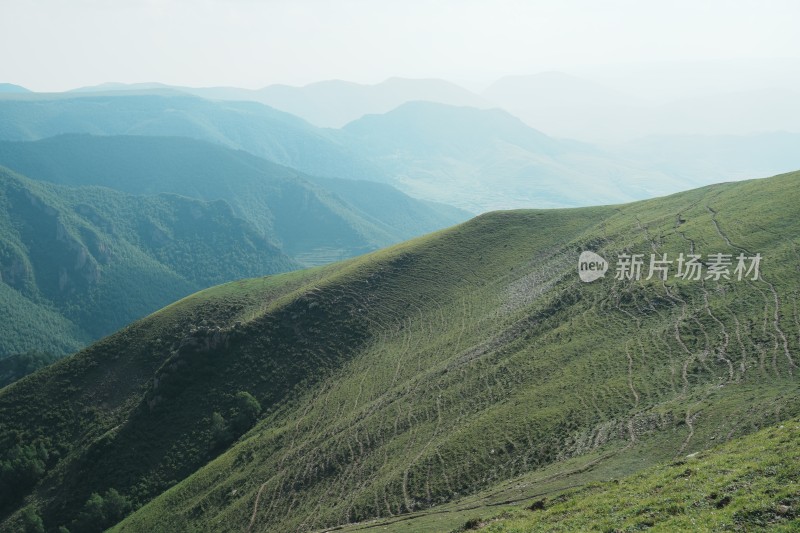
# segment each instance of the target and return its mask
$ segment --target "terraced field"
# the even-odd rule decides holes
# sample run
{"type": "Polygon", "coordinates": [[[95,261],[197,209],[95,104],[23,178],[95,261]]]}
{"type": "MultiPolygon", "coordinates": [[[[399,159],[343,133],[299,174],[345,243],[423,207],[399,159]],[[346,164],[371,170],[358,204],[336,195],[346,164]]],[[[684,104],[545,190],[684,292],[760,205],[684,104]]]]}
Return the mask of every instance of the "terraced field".
{"type": "Polygon", "coordinates": [[[800,414],[800,348],[798,216],[800,172],[763,180],[717,185],[650,201],[585,209],[498,212],[361,258],[305,271],[223,285],[182,300],[75,355],[0,391],[0,444],[38,442],[49,451],[44,471],[21,498],[2,508],[3,526],[18,524],[26,507],[40,513],[47,527],[78,525],[76,512],[91,495],[113,488],[132,501],[135,511],[115,526],[118,531],[313,531],[340,527],[345,530],[449,531],[477,516],[485,517],[591,483],[628,475],[655,464],[672,461],[800,414]],[[633,280],[614,279],[614,266],[622,254],[703,254],[761,255],[760,278],[683,280],[674,277],[633,280]],[[226,420],[236,419],[236,392],[252,393],[263,409],[256,424],[221,445],[214,438],[214,412],[226,420]],[[593,250],[613,264],[603,280],[583,284],[577,274],[577,258],[582,250],[593,250]]]}

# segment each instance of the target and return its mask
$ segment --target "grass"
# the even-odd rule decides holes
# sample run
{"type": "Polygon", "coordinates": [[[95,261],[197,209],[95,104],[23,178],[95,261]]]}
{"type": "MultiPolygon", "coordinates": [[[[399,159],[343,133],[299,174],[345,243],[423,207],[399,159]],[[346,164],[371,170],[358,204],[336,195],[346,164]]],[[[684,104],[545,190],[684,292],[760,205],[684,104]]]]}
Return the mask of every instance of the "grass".
{"type": "Polygon", "coordinates": [[[653,531],[746,531],[768,529],[779,531],[796,531],[800,524],[800,420],[795,418],[715,448],[691,454],[620,480],[591,484],[576,490],[568,491],[552,499],[544,498],[539,505],[502,513],[486,519],[472,517],[470,524],[486,524],[475,528],[488,533],[515,533],[541,531],[639,531],[645,529],[653,531]]]}

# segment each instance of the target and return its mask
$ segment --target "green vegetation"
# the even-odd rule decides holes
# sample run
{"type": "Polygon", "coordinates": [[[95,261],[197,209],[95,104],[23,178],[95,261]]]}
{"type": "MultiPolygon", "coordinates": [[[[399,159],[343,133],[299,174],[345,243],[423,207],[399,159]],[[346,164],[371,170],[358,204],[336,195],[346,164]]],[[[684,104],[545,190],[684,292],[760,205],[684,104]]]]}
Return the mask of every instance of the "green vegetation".
{"type": "MultiPolygon", "coordinates": [[[[240,151],[188,138],[63,136],[37,142],[0,142],[0,162],[32,177],[60,185],[44,185],[4,170],[0,171],[0,305],[0,356],[35,350],[61,355],[71,353],[94,340],[193,291],[233,279],[267,274],[354,256],[458,222],[467,214],[450,207],[419,202],[386,185],[329,178],[313,178],[240,151]]],[[[0,387],[25,374],[0,367],[0,387]]]]}
{"type": "Polygon", "coordinates": [[[0,388],[5,386],[54,362],[59,356],[48,353],[31,351],[20,354],[14,354],[4,358],[0,359],[0,388]]]}
{"type": "MultiPolygon", "coordinates": [[[[97,187],[67,187],[35,182],[0,167],[0,314],[0,357],[32,351],[41,351],[59,356],[77,350],[81,346],[194,291],[232,279],[293,269],[298,266],[242,219],[236,217],[229,205],[223,201],[205,202],[172,195],[135,196],[97,187]]],[[[0,359],[0,386],[26,373],[26,368],[38,365],[28,356],[15,356],[7,361],[0,359]]]]}
{"type": "Polygon", "coordinates": [[[767,528],[779,531],[796,531],[800,526],[800,423],[797,418],[784,423],[732,441],[722,446],[687,456],[620,480],[591,484],[576,490],[568,491],[554,498],[542,498],[525,508],[484,518],[473,517],[463,530],[476,529],[486,533],[516,533],[540,531],[676,531],[752,531],[767,528]]]}
{"type": "MultiPolygon", "coordinates": [[[[547,514],[565,490],[586,486],[588,498],[599,488],[591,483],[619,479],[658,464],[687,460],[686,456],[741,437],[800,415],[797,356],[800,346],[798,254],[800,172],[768,179],[717,185],[644,202],[595,208],[489,213],[455,227],[364,256],[323,267],[225,284],[184,298],[73,355],[0,390],[0,451],[31,445],[47,453],[34,485],[0,511],[0,528],[21,528],[25,508],[33,508],[48,531],[75,523],[87,501],[114,488],[135,510],[111,529],[118,531],[309,531],[338,526],[351,530],[375,527],[423,531],[449,531],[508,509],[508,527],[529,516],[517,509],[543,499],[547,514]],[[763,254],[762,280],[615,280],[612,266],[620,254],[736,253],[763,254]],[[577,256],[588,248],[611,260],[612,272],[592,284],[581,283],[576,273],[577,256]]],[[[754,482],[754,499],[738,503],[737,488],[731,488],[731,512],[758,512],[793,497],[777,482],[791,480],[793,470],[777,468],[762,487],[754,482]]],[[[612,509],[623,525],[664,516],[654,494],[627,507],[648,509],[636,519],[628,516],[630,509],[612,509]]],[[[715,483],[710,477],[662,478],[665,494],[700,479],[709,490],[715,483]]],[[[619,485],[627,494],[646,494],[653,470],[632,485],[619,485]]],[[[741,440],[742,451],[759,440],[741,440]]],[[[712,488],[724,499],[723,485],[712,488]]]]}
{"type": "Polygon", "coordinates": [[[92,493],[73,523],[70,531],[81,533],[99,533],[112,526],[129,513],[131,509],[131,503],[127,498],[119,494],[115,489],[111,488],[102,495],[92,493]]]}
{"type": "Polygon", "coordinates": [[[23,530],[26,533],[44,533],[45,531],[44,524],[41,518],[33,508],[28,507],[23,510],[21,515],[23,530]]]}

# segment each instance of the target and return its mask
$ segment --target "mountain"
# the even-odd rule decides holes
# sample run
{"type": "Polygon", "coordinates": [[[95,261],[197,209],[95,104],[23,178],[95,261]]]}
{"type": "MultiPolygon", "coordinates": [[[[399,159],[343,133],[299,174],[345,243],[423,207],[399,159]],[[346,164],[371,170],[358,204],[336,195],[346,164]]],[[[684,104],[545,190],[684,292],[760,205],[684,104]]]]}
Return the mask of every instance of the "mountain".
{"type": "Polygon", "coordinates": [[[64,187],[34,181],[0,167],[0,285],[2,324],[0,338],[0,357],[34,350],[59,355],[72,352],[173,301],[205,287],[238,278],[286,271],[298,266],[243,219],[236,217],[230,205],[223,201],[205,202],[174,195],[134,196],[100,187],[64,187]]]}
{"type": "Polygon", "coordinates": [[[255,101],[300,117],[319,127],[338,128],[367,114],[385,113],[406,102],[418,100],[482,108],[490,105],[485,99],[453,83],[438,79],[410,79],[394,77],[377,84],[361,84],[339,80],[322,81],[300,87],[278,84],[254,90],[231,87],[213,87],[199,88],[171,86],[155,83],[133,84],[106,84],[78,89],[74,92],[85,92],[162,89],[172,89],[209,99],[255,101]]]}
{"type": "Polygon", "coordinates": [[[346,149],[326,131],[315,127],[297,117],[254,102],[215,102],[173,91],[158,91],[138,94],[120,91],[111,91],[104,94],[17,95],[0,99],[0,140],[37,140],[65,133],[87,133],[97,135],[127,135],[180,136],[209,141],[229,147],[241,149],[274,162],[316,175],[356,179],[381,179],[380,171],[346,149]]]}
{"type": "Polygon", "coordinates": [[[137,92],[155,90],[181,90],[180,88],[161,83],[153,82],[133,83],[106,82],[97,85],[81,87],[67,91],[70,93],[104,93],[116,91],[137,92]]]}
{"type": "MultiPolygon", "coordinates": [[[[800,330],[797,320],[800,172],[767,179],[722,184],[632,204],[576,209],[507,211],[485,214],[463,224],[371,254],[318,268],[226,284],[192,295],[0,391],[1,529],[42,520],[45,528],[95,531],[116,524],[114,531],[311,531],[343,525],[445,531],[461,527],[477,505],[493,510],[509,502],[568,497],[563,491],[629,475],[649,466],[677,460],[800,414],[797,377],[800,330]],[[666,254],[673,261],[681,254],[699,254],[704,264],[701,279],[677,279],[675,262],[667,280],[630,278],[614,276],[630,255],[666,254]],[[606,276],[589,284],[579,280],[579,256],[589,249],[612,263],[606,276]],[[739,280],[733,267],[742,253],[752,270],[739,280]],[[722,277],[723,255],[731,254],[730,278],[722,277]]],[[[693,465],[681,468],[691,480],[668,478],[659,481],[662,490],[696,486],[693,465]]],[[[774,487],[789,490],[782,465],[769,470],[774,487]]],[[[731,480],[730,491],[748,490],[750,478],[731,480]]],[[[631,494],[627,480],[617,494],[631,494]]]]}
{"type": "Polygon", "coordinates": [[[394,77],[373,85],[367,85],[335,80],[319,82],[300,87],[281,85],[272,85],[257,91],[258,101],[301,117],[313,124],[324,127],[338,128],[365,115],[385,113],[407,102],[414,101],[427,101],[455,105],[482,108],[490,104],[477,95],[451,82],[437,79],[407,79],[394,77]]]}
{"type": "Polygon", "coordinates": [[[482,110],[424,102],[410,102],[384,115],[368,115],[342,128],[344,142],[357,149],[390,176],[390,183],[413,196],[447,203],[476,212],[507,208],[583,206],[601,203],[614,203],[649,197],[695,186],[699,183],[647,169],[640,162],[619,157],[587,144],[549,137],[502,110],[482,110]]]}
{"type": "Polygon", "coordinates": [[[32,178],[73,186],[98,185],[138,195],[169,193],[210,201],[225,200],[237,216],[248,221],[269,241],[291,257],[305,264],[317,264],[360,254],[448,226],[467,219],[467,214],[447,206],[430,204],[412,199],[393,188],[370,182],[312,177],[241,151],[197,140],[176,137],[62,135],[34,142],[0,142],[0,163],[32,178]]]}
{"type": "Polygon", "coordinates": [[[29,93],[30,91],[24,87],[18,85],[7,83],[0,83],[0,93],[29,93]]]}

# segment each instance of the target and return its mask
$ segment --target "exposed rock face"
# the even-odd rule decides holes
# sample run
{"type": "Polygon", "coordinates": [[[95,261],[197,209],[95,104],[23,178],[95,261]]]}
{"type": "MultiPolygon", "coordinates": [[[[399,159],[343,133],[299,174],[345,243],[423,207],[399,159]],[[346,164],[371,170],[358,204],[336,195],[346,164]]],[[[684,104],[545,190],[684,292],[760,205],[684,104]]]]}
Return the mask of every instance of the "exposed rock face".
{"type": "Polygon", "coordinates": [[[12,256],[4,259],[0,271],[5,282],[18,289],[28,280],[36,278],[58,294],[70,293],[81,287],[98,283],[101,277],[100,263],[107,264],[111,259],[110,251],[98,235],[78,223],[77,227],[83,234],[77,235],[70,228],[59,211],[28,190],[20,190],[10,193],[12,203],[19,226],[20,235],[25,235],[31,262],[27,264],[12,256]],[[100,257],[100,262],[92,252],[93,248],[100,257]]]}
{"type": "Polygon", "coordinates": [[[209,327],[204,325],[192,327],[187,335],[179,343],[177,350],[178,355],[193,351],[202,351],[207,352],[226,346],[233,330],[231,329],[223,329],[218,326],[209,327]]]}
{"type": "Polygon", "coordinates": [[[153,380],[152,388],[147,395],[147,404],[150,410],[154,409],[169,396],[169,392],[163,391],[180,384],[180,378],[186,367],[193,364],[197,364],[198,356],[212,352],[218,349],[227,347],[241,325],[240,321],[236,322],[231,328],[223,328],[217,325],[211,326],[204,323],[197,325],[192,325],[186,335],[172,347],[171,354],[157,373],[153,380]]]}
{"type": "Polygon", "coordinates": [[[58,275],[59,291],[65,291],[77,282],[82,282],[88,284],[95,284],[100,280],[101,272],[99,265],[83,242],[69,231],[60,219],[54,216],[56,224],[56,241],[64,245],[64,257],[58,275]]]}

